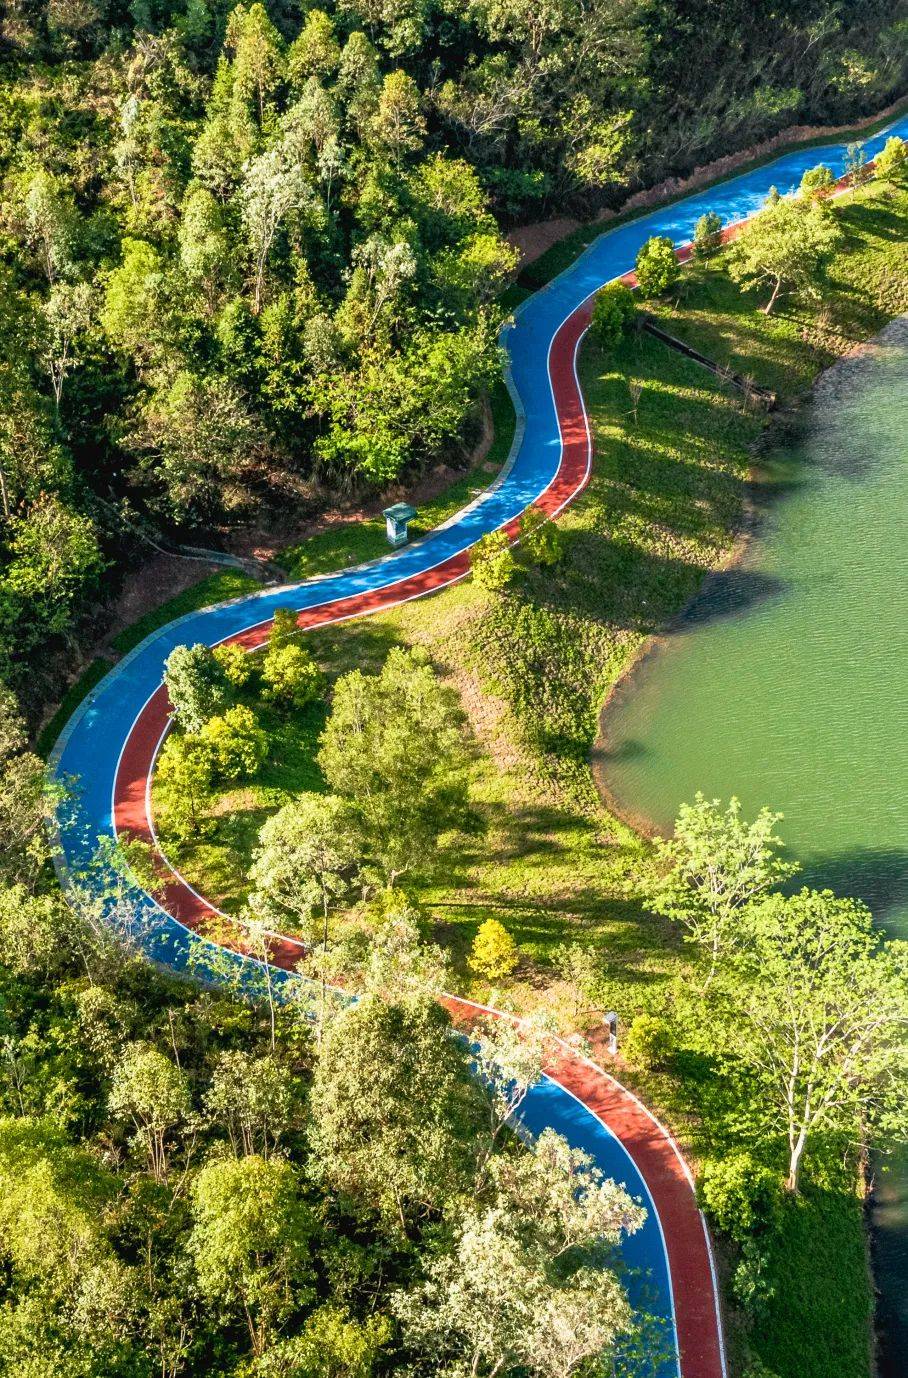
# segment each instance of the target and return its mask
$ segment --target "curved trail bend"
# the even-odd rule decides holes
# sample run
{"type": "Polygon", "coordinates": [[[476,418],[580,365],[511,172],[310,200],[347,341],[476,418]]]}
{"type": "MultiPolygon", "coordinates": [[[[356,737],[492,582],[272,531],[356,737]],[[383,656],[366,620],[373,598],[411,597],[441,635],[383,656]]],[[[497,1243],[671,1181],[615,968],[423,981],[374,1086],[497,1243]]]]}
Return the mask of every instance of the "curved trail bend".
{"type": "MultiPolygon", "coordinates": [[[[641,243],[656,233],[687,245],[699,216],[715,210],[726,225],[739,223],[760,208],[772,184],[784,193],[796,188],[804,171],[822,159],[839,175],[844,169],[845,144],[792,151],[768,164],[605,232],[568,270],[520,306],[505,338],[519,426],[508,462],[495,484],[454,518],[419,541],[374,563],[192,613],[155,632],[116,665],[75,711],[54,750],[51,767],[57,775],[79,777],[80,817],[60,826],[60,874],[86,863],[100,836],[133,835],[157,845],[150,810],[150,780],[156,754],[166,730],[168,705],[161,678],[165,659],[178,643],[234,641],[251,650],[265,642],[276,606],[295,606],[303,629],[360,616],[433,592],[467,575],[470,547],[485,533],[502,527],[513,535],[521,512],[533,502],[554,516],[582,490],[590,473],[591,442],[576,370],[576,354],[588,323],[591,297],[604,282],[629,273],[641,243]]],[[[530,1133],[550,1126],[592,1155],[605,1173],[624,1183],[648,1208],[647,1224],[624,1246],[632,1301],[664,1319],[672,1334],[678,1378],[725,1378],[725,1359],[713,1263],[706,1228],[696,1204],[691,1175],[673,1139],[636,1098],[604,1070],[568,1050],[527,1098],[522,1117],[530,1133]]],[[[186,967],[193,932],[213,909],[173,868],[160,903],[142,890],[135,893],[147,957],[178,970],[186,967]]],[[[285,979],[298,953],[298,944],[276,939],[272,953],[275,981],[285,979]]],[[[908,115],[866,143],[872,158],[891,133],[908,136],[908,115]]],[[[467,1016],[466,1002],[451,1001],[454,1014],[467,1016]]],[[[238,965],[252,960],[236,950],[231,956],[238,965]]]]}

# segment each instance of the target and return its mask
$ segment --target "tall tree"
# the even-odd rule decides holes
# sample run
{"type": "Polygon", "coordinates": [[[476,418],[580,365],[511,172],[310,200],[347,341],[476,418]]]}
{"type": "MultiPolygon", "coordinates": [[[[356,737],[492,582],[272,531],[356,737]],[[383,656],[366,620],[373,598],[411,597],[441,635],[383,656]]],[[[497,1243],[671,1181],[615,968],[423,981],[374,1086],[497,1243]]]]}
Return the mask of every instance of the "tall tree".
{"type": "Polygon", "coordinates": [[[787,1188],[797,1193],[806,1146],[821,1133],[836,1135],[853,1144],[871,1140],[887,1146],[908,1136],[908,943],[889,942],[874,928],[871,914],[861,902],[805,889],[791,897],[773,896],[742,915],[743,946],[723,979],[730,1016],[725,1034],[758,1082],[773,1125],[783,1133],[788,1151],[787,1188]]]}
{"type": "Polygon", "coordinates": [[[462,712],[452,691],[440,684],[426,658],[415,652],[394,648],[378,676],[367,676],[356,670],[337,681],[331,714],[322,737],[318,761],[331,788],[348,800],[361,829],[364,843],[391,886],[402,873],[426,861],[443,831],[465,824],[468,818],[462,712]]]}
{"type": "Polygon", "coordinates": [[[688,939],[702,949],[709,962],[705,986],[714,978],[720,956],[735,943],[741,915],[747,907],[797,872],[798,866],[780,857],[781,843],[774,830],[782,816],[763,808],[751,824],[742,819],[740,802],[734,797],[723,811],[719,800],[708,800],[699,791],[693,804],[681,806],[671,840],[656,839],[657,867],[645,886],[646,900],[654,910],[682,924],[688,939]]]}
{"type": "Polygon", "coordinates": [[[432,1350],[436,1372],[447,1375],[466,1373],[487,1378],[515,1369],[542,1378],[566,1378],[592,1364],[606,1366],[614,1356],[616,1342],[633,1328],[630,1306],[610,1261],[610,1251],[624,1236],[640,1229],[645,1213],[620,1186],[602,1178],[590,1159],[547,1130],[530,1152],[493,1160],[495,1191],[492,1203],[473,1203],[458,1218],[452,1251],[438,1251],[426,1264],[427,1281],[408,1293],[398,1291],[393,1302],[407,1338],[432,1350]]]}
{"type": "Polygon", "coordinates": [[[763,309],[768,316],[782,293],[816,295],[818,274],[842,241],[842,235],[831,211],[824,203],[815,199],[780,198],[746,223],[735,240],[729,259],[729,272],[736,281],[749,285],[768,285],[772,292],[763,309]]]}
{"type": "Polygon", "coordinates": [[[248,1156],[207,1162],[193,1184],[193,1226],[190,1243],[201,1294],[245,1319],[254,1357],[260,1357],[295,1310],[304,1306],[313,1297],[313,1276],[308,1244],[313,1227],[311,1212],[303,1200],[294,1168],[285,1159],[248,1156]]]}
{"type": "Polygon", "coordinates": [[[469,1075],[465,1051],[448,1036],[449,1022],[441,1007],[428,998],[399,1005],[387,1004],[370,994],[342,1011],[327,1027],[313,1081],[311,1097],[311,1137],[318,1175],[368,1212],[375,1211],[405,1232],[416,1222],[472,1188],[482,1107],[469,1075]]]}

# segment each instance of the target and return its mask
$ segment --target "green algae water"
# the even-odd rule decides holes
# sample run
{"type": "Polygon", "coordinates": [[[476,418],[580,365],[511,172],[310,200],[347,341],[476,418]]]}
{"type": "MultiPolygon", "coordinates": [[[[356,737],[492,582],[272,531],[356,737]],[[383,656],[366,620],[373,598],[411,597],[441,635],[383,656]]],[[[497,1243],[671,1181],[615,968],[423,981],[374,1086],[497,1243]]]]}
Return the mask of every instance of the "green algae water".
{"type": "MultiPolygon", "coordinates": [[[[700,791],[719,798],[737,794],[749,812],[764,804],[785,813],[779,831],[811,883],[863,898],[892,936],[908,938],[908,316],[891,324],[863,355],[843,361],[824,376],[799,420],[797,436],[767,464],[766,500],[741,562],[711,580],[675,628],[638,667],[607,708],[596,756],[596,772],[618,807],[629,817],[668,831],[679,804],[700,791]]],[[[885,1375],[904,1374],[908,1345],[908,1161],[880,1178],[874,1252],[885,1375]]]]}

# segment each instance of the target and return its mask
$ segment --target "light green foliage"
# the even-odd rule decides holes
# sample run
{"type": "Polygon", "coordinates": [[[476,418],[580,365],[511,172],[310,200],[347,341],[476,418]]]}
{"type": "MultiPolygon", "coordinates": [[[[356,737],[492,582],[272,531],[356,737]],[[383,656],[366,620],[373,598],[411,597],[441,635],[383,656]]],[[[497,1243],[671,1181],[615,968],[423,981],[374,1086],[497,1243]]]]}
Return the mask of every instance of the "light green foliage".
{"type": "Polygon", "coordinates": [[[631,1311],[614,1271],[606,1265],[610,1245],[639,1228],[644,1214],[619,1186],[603,1180],[587,1156],[569,1148],[564,1140],[546,1130],[532,1150],[509,1159],[492,1160],[495,1193],[491,1202],[471,1202],[456,1223],[453,1249],[429,1259],[425,1283],[394,1298],[394,1307],[407,1338],[433,1349],[438,1372],[451,1375],[463,1371],[489,1375],[515,1369],[543,1378],[562,1378],[592,1361],[610,1362],[616,1341],[631,1329],[631,1311]]]}
{"type": "Polygon", "coordinates": [[[149,1171],[156,1181],[166,1181],[170,1159],[170,1141],[173,1133],[190,1115],[191,1105],[187,1081],[180,1069],[160,1051],[149,1044],[135,1043],[127,1047],[114,1072],[108,1104],[111,1114],[134,1128],[133,1142],[146,1156],[149,1171]]]}
{"type": "Polygon", "coordinates": [[[173,733],[167,737],[156,763],[155,776],[166,792],[167,805],[163,821],[165,831],[178,840],[187,840],[203,829],[202,806],[212,784],[212,756],[200,741],[198,736],[185,736],[173,733]]]}
{"type": "Polygon", "coordinates": [[[124,1357],[129,1362],[136,1290],[128,1268],[118,1260],[105,1230],[106,1218],[113,1205],[115,1184],[91,1153],[68,1144],[62,1134],[45,1122],[9,1118],[0,1120],[0,1251],[14,1295],[7,1300],[0,1325],[0,1356],[10,1372],[79,1378],[99,1370],[113,1372],[124,1357]],[[59,1367],[61,1352],[66,1353],[73,1367],[59,1367]]]}
{"type": "Polygon", "coordinates": [[[404,1230],[428,1211],[440,1209],[470,1190],[478,1150],[477,1131],[481,1123],[481,1103],[469,1077],[466,1052],[447,1035],[448,1018],[439,1005],[427,998],[395,1007],[370,996],[345,1009],[327,1026],[312,1084],[310,1135],[321,1177],[368,1213],[374,1212],[404,1230]]]}
{"type": "Polygon", "coordinates": [[[193,1225],[190,1243],[200,1292],[246,1322],[253,1356],[263,1355],[289,1315],[312,1295],[313,1272],[307,1244],[313,1227],[311,1212],[302,1199],[294,1167],[284,1159],[250,1156],[207,1162],[196,1179],[192,1192],[193,1225]]]}
{"type": "Polygon", "coordinates": [[[835,185],[835,179],[831,170],[827,165],[821,163],[803,173],[800,185],[800,191],[802,195],[808,198],[827,191],[835,185]]]}
{"type": "Polygon", "coordinates": [[[482,587],[491,592],[501,592],[511,583],[515,576],[518,568],[509,537],[502,529],[485,534],[472,548],[470,554],[471,568],[474,580],[482,587]]]}
{"type": "Polygon", "coordinates": [[[197,734],[208,719],[224,711],[229,704],[229,687],[226,674],[211,650],[200,643],[192,646],[178,645],[167,658],[164,669],[164,682],[167,688],[173,716],[184,731],[190,734],[197,734]]]}
{"type": "Polygon", "coordinates": [[[721,1159],[712,1160],[706,1165],[699,1189],[701,1201],[710,1218],[723,1233],[740,1243],[752,1236],[771,1230],[776,1223],[781,1202],[778,1177],[772,1170],[757,1161],[747,1151],[739,1151],[721,1159]]]}
{"type": "Polygon", "coordinates": [[[30,888],[48,854],[48,840],[45,828],[50,818],[55,800],[55,792],[48,788],[43,762],[29,750],[25,726],[12,692],[0,687],[0,879],[5,885],[28,884],[30,888]]]}
{"type": "Polygon", "coordinates": [[[742,819],[739,800],[732,798],[723,810],[720,800],[708,800],[699,792],[693,804],[681,805],[671,840],[656,839],[657,870],[646,886],[646,900],[655,911],[679,922],[685,930],[687,939],[698,946],[709,963],[706,984],[714,977],[718,961],[737,941],[741,914],[747,907],[792,876],[798,868],[780,858],[781,843],[774,830],[782,816],[763,808],[751,824],[742,819]]]}
{"type": "Polygon", "coordinates": [[[421,147],[426,127],[421,110],[421,97],[418,86],[410,75],[400,69],[388,74],[384,79],[375,112],[369,124],[368,136],[373,145],[390,159],[396,171],[400,172],[402,161],[407,154],[413,154],[421,147]]]}
{"type": "Polygon", "coordinates": [[[256,1367],[256,1378],[284,1378],[298,1374],[307,1378],[370,1378],[381,1351],[392,1339],[393,1327],[388,1317],[371,1314],[362,1321],[352,1317],[339,1307],[325,1304],[307,1318],[302,1333],[272,1346],[256,1367]]]}
{"type": "Polygon", "coordinates": [[[263,825],[250,873],[253,890],[250,901],[253,911],[278,925],[289,920],[308,928],[314,914],[319,916],[318,932],[331,904],[347,892],[359,853],[358,839],[350,808],[345,801],[330,795],[303,794],[286,804],[263,825]]]}
{"type": "Polygon", "coordinates": [[[699,258],[708,258],[721,244],[722,218],[715,212],[707,212],[698,219],[695,228],[693,242],[695,256],[699,258]]]}
{"type": "Polygon", "coordinates": [[[0,942],[3,948],[5,966],[18,975],[36,974],[46,976],[58,969],[61,963],[61,952],[68,926],[68,911],[61,895],[31,895],[23,883],[17,883],[0,891],[0,942]]]}
{"type": "Polygon", "coordinates": [[[58,280],[52,286],[43,307],[43,323],[42,354],[45,367],[50,379],[56,405],[59,410],[66,376],[80,363],[82,353],[87,343],[89,327],[92,323],[94,300],[91,286],[87,282],[58,280]]]}
{"type": "Polygon", "coordinates": [[[448,954],[436,944],[427,941],[418,913],[404,905],[388,912],[382,924],[371,937],[367,956],[360,979],[363,988],[389,1001],[401,1002],[410,999],[421,999],[427,994],[439,995],[449,985],[450,969],[448,954]]]}
{"type": "Polygon", "coordinates": [[[181,206],[179,233],[179,252],[180,264],[189,281],[200,291],[209,310],[213,309],[217,301],[220,289],[228,278],[230,271],[230,240],[222,207],[207,188],[197,183],[190,183],[181,206]]]}
{"type": "Polygon", "coordinates": [[[278,607],[274,613],[273,621],[268,640],[268,651],[273,652],[297,641],[299,634],[298,615],[295,609],[288,607],[278,607]]]}
{"type": "Polygon", "coordinates": [[[28,653],[45,636],[60,636],[70,628],[76,615],[82,611],[89,596],[96,590],[99,576],[105,564],[93,523],[56,497],[48,494],[38,499],[25,514],[13,518],[7,529],[8,562],[0,575],[0,627],[6,624],[7,633],[14,625],[18,633],[16,650],[20,654],[28,653]]]}
{"type": "Polygon", "coordinates": [[[273,1056],[260,1057],[238,1050],[222,1053],[214,1067],[210,1085],[204,1099],[204,1108],[213,1126],[225,1132],[235,1157],[258,1155],[266,1160],[280,1149],[284,1140],[302,1125],[302,1086],[273,1056]]]}
{"type": "Polygon", "coordinates": [[[145,363],[152,357],[157,339],[166,319],[166,308],[164,300],[164,265],[158,251],[149,242],[133,239],[124,239],[120,265],[111,272],[107,280],[100,324],[113,347],[145,363]]]}
{"type": "Polygon", "coordinates": [[[488,1149],[482,1161],[484,1167],[499,1135],[507,1124],[512,1124],[529,1090],[539,1082],[546,1067],[557,1047],[552,1038],[553,1031],[547,1016],[543,1013],[518,1020],[489,1017],[470,1032],[470,1045],[489,1111],[488,1149]]]}
{"type": "Polygon", "coordinates": [[[323,677],[319,668],[308,651],[298,644],[288,644],[269,648],[262,663],[262,678],[266,699],[297,709],[304,708],[318,697],[323,685],[323,677]]]}
{"type": "Polygon", "coordinates": [[[322,80],[328,79],[335,73],[340,62],[341,52],[336,36],[334,25],[329,15],[323,10],[316,8],[308,11],[302,29],[290,48],[288,54],[288,73],[294,84],[301,87],[308,78],[316,77],[322,80]]]}
{"type": "Polygon", "coordinates": [[[644,243],[637,254],[635,269],[638,286],[643,295],[647,297],[658,296],[667,291],[680,277],[681,268],[676,257],[673,241],[666,236],[653,236],[644,243]]]}
{"type": "Polygon", "coordinates": [[[870,912],[858,901],[804,889],[790,898],[774,895],[743,913],[739,952],[726,975],[729,1020],[727,1037],[760,1085],[770,1125],[788,1147],[788,1189],[796,1193],[806,1145],[822,1134],[853,1134],[858,1123],[867,1140],[879,1135],[890,1141],[908,1131],[908,1098],[904,1095],[908,1070],[908,943],[888,942],[874,929],[870,912]]]}
{"type": "Polygon", "coordinates": [[[22,192],[22,208],[26,242],[35,255],[48,282],[53,285],[59,277],[71,270],[76,244],[78,218],[73,202],[71,188],[59,177],[43,169],[39,169],[26,179],[22,192]]]}
{"type": "Polygon", "coordinates": [[[892,181],[903,177],[908,163],[908,148],[903,140],[896,136],[891,136],[875,159],[874,164],[875,175],[880,178],[892,181]]]}
{"type": "Polygon", "coordinates": [[[630,1064],[643,1070],[664,1069],[670,1061],[674,1048],[674,1042],[671,1024],[664,1018],[654,1015],[642,1013],[636,1015],[630,1025],[626,1037],[620,1044],[620,1050],[623,1056],[630,1064]]]}
{"type": "Polygon", "coordinates": [[[211,717],[204,722],[197,735],[199,743],[210,755],[213,776],[226,780],[237,780],[254,776],[264,762],[268,749],[268,738],[251,709],[244,705],[235,705],[222,714],[211,717]]]}
{"type": "Polygon", "coordinates": [[[408,870],[426,868],[442,832],[469,824],[462,711],[454,693],[439,682],[424,653],[393,648],[379,674],[367,676],[356,670],[336,683],[331,714],[322,735],[318,762],[331,789],[348,800],[365,855],[377,866],[389,885],[408,870]]]}
{"type": "Polygon", "coordinates": [[[514,939],[501,922],[490,917],[480,925],[471,948],[469,962],[473,970],[490,981],[496,981],[511,975],[519,964],[519,953],[514,939]]]}
{"type": "Polygon", "coordinates": [[[252,673],[252,664],[248,654],[244,647],[236,643],[228,643],[219,644],[213,648],[213,656],[223,671],[228,683],[233,690],[242,689],[250,680],[252,673]]]}
{"type": "Polygon", "coordinates": [[[612,282],[607,284],[596,294],[592,315],[590,328],[597,342],[604,348],[612,348],[632,326],[636,312],[635,298],[632,289],[622,282],[612,282]]]}
{"type": "Polygon", "coordinates": [[[555,521],[535,505],[531,505],[524,512],[520,520],[519,535],[519,553],[522,558],[538,566],[549,567],[558,563],[564,552],[561,532],[555,521]]]}

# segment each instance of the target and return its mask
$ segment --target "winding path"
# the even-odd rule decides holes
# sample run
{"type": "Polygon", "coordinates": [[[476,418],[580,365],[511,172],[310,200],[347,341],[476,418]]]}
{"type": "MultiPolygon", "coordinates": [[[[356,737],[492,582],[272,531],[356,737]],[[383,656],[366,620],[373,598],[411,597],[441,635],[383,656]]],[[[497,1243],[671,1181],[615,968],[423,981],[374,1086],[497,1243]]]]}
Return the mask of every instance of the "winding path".
{"type": "MultiPolygon", "coordinates": [[[[163,661],[177,644],[236,642],[251,651],[265,642],[276,607],[295,606],[302,629],[360,617],[433,592],[466,576],[470,548],[484,533],[501,527],[513,535],[521,512],[533,502],[553,517],[581,492],[590,474],[591,440],[576,371],[577,350],[588,323],[591,297],[604,282],[629,273],[640,245],[655,233],[687,245],[700,214],[714,210],[731,229],[760,208],[772,184],[784,193],[797,187],[803,172],[821,160],[842,173],[846,147],[836,144],[795,151],[714,187],[606,231],[569,269],[519,307],[505,335],[518,428],[507,464],[493,487],[434,533],[377,562],[186,615],[154,633],[117,664],[81,704],[63,731],[51,759],[55,774],[79,778],[79,817],[60,823],[59,867],[63,878],[88,860],[101,836],[143,837],[158,850],[150,807],[150,781],[154,760],[167,728],[168,703],[162,680],[163,661]]],[[[676,1356],[665,1365],[683,1378],[724,1378],[725,1364],[719,1303],[708,1233],[696,1204],[691,1175],[673,1139],[637,1099],[605,1070],[566,1048],[527,1100],[521,1115],[530,1133],[550,1126],[593,1155],[600,1167],[642,1200],[648,1210],[646,1225],[623,1247],[632,1301],[666,1322],[676,1356]]],[[[216,911],[172,867],[160,902],[136,888],[142,947],[150,958],[177,970],[185,968],[197,928],[216,911]]],[[[275,936],[270,952],[276,982],[285,979],[299,955],[299,944],[275,936]]],[[[908,115],[865,144],[872,158],[891,133],[908,136],[908,115]]],[[[456,1018],[466,1021],[476,1009],[452,998],[448,1004],[456,1018]]],[[[237,949],[226,948],[230,960],[246,965],[238,934],[237,949]]]]}

